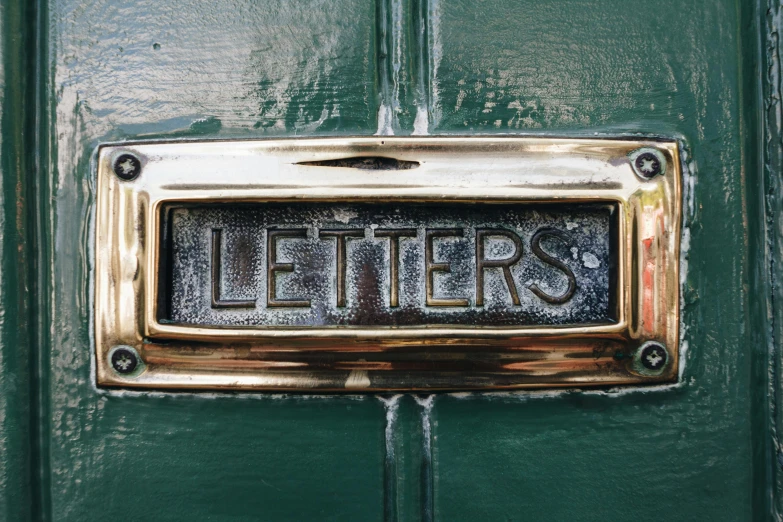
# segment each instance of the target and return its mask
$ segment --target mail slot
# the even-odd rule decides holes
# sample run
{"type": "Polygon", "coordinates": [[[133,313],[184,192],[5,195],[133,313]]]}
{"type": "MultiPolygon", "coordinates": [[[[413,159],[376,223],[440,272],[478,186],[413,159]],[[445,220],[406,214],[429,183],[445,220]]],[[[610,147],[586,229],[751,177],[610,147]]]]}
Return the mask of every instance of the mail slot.
{"type": "Polygon", "coordinates": [[[160,250],[161,272],[169,276],[159,279],[159,321],[175,324],[256,328],[290,326],[301,327],[427,327],[435,325],[503,326],[616,324],[617,318],[617,208],[610,204],[557,205],[380,203],[376,204],[305,203],[169,205],[163,208],[162,228],[167,232],[160,250]]]}
{"type": "Polygon", "coordinates": [[[157,388],[216,388],[321,390],[460,389],[625,384],[676,380],[678,355],[679,160],[676,142],[521,138],[352,138],[191,143],[127,144],[101,147],[97,158],[98,202],[96,237],[96,349],[98,385],[157,388]]]}

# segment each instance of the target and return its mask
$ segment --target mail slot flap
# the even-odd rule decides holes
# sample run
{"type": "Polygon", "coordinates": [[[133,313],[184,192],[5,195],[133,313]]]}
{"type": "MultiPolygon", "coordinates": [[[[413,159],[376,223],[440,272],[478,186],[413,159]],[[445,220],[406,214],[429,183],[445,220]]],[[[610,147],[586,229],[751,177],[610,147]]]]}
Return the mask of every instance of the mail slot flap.
{"type": "Polygon", "coordinates": [[[101,147],[98,157],[98,202],[96,236],[96,331],[97,377],[99,385],[161,388],[338,389],[446,389],[615,384],[675,380],[678,354],[678,265],[680,217],[680,170],[676,142],[526,138],[341,138],[193,143],[126,144],[101,147]]]}

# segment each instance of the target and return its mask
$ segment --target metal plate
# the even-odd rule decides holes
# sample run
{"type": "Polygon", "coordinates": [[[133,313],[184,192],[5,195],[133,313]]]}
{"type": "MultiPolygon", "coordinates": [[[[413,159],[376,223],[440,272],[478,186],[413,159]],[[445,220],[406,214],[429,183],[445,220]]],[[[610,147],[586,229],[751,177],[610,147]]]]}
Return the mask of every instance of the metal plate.
{"type": "Polygon", "coordinates": [[[676,378],[680,177],[676,144],[668,142],[518,138],[355,138],[105,146],[99,149],[96,280],[96,335],[97,377],[99,385],[174,388],[323,389],[452,389],[611,384],[666,381],[676,378]]]}
{"type": "Polygon", "coordinates": [[[184,325],[248,327],[324,327],[328,326],[405,327],[442,325],[501,326],[612,324],[616,322],[616,208],[611,205],[468,205],[300,203],[263,203],[252,205],[205,205],[164,207],[163,227],[170,230],[170,240],[160,251],[169,256],[170,276],[161,280],[160,291],[165,303],[159,320],[184,325]]]}

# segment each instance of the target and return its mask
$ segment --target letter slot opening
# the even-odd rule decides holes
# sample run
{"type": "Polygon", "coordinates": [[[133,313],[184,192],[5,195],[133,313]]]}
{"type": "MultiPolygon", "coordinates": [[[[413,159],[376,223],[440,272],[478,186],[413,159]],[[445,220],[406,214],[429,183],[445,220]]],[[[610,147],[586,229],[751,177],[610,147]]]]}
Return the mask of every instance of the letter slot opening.
{"type": "Polygon", "coordinates": [[[159,295],[159,322],[184,326],[252,329],[257,328],[377,327],[382,328],[456,325],[516,327],[614,324],[617,320],[616,240],[616,206],[610,203],[558,204],[473,204],[264,202],[233,204],[169,204],[162,208],[159,295]]]}

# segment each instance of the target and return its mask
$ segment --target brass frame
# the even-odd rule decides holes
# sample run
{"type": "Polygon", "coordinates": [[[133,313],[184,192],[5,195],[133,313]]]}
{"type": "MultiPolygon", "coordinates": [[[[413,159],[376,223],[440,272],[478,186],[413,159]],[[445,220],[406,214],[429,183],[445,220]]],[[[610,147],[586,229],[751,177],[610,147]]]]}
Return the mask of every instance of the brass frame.
{"type": "Polygon", "coordinates": [[[677,144],[671,141],[506,137],[343,138],[120,144],[100,147],[97,157],[95,328],[97,381],[98,385],[148,388],[333,390],[454,389],[600,385],[660,382],[676,380],[678,363],[680,197],[681,172],[677,144]],[[340,328],[209,328],[162,324],[157,321],[158,258],[161,205],[177,202],[303,201],[491,202],[614,202],[619,210],[617,283],[619,320],[616,324],[544,328],[472,327],[340,328]],[[312,165],[313,162],[359,156],[380,156],[421,163],[416,169],[391,171],[312,165]],[[116,373],[106,360],[110,350],[117,345],[129,345],[141,355],[144,370],[128,377],[116,373]],[[637,348],[650,340],[664,344],[670,356],[663,372],[651,374],[638,365],[637,348]],[[633,153],[641,148],[654,149],[665,162],[664,173],[649,180],[639,177],[632,166],[633,153]],[[113,159],[129,152],[141,160],[141,176],[131,181],[120,180],[112,170],[113,159]]]}

